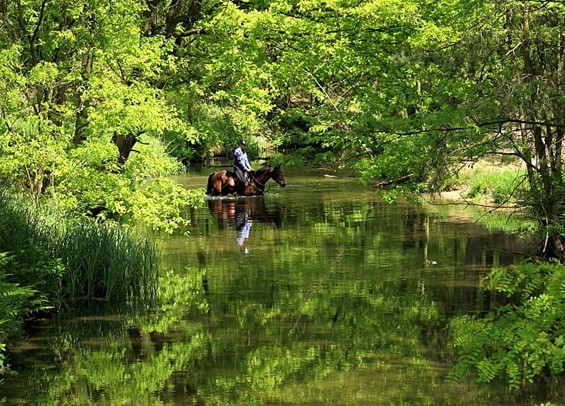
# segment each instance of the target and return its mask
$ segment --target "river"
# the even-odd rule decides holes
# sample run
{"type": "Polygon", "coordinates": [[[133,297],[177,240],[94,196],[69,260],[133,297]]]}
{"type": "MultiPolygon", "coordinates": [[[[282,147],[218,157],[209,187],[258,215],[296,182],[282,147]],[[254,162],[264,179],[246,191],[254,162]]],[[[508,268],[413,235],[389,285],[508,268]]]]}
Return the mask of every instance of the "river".
{"type": "MultiPolygon", "coordinates": [[[[28,337],[16,347],[11,362],[16,375],[6,377],[2,390],[8,405],[30,404],[187,405],[500,405],[532,404],[532,396],[519,401],[508,396],[504,388],[480,388],[470,383],[453,383],[446,379],[452,359],[447,343],[446,320],[456,315],[482,312],[495,305],[491,297],[478,288],[479,279],[493,266],[519,262],[526,245],[519,238],[475,223],[469,208],[452,206],[436,209],[404,202],[386,203],[348,174],[312,168],[285,168],[286,189],[271,183],[264,198],[206,198],[201,208],[188,210],[191,224],[186,233],[158,237],[162,276],[157,296],[151,303],[122,304],[99,302],[62,309],[53,317],[31,325],[28,337]]],[[[176,179],[187,188],[203,187],[209,170],[192,170],[176,179]]]]}

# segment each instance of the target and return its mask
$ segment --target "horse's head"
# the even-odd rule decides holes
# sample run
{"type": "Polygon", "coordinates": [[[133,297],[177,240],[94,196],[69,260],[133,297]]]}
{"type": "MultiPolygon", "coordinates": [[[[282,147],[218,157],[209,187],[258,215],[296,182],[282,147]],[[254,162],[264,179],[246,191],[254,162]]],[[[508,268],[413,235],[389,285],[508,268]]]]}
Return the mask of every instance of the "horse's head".
{"type": "Polygon", "coordinates": [[[279,186],[284,187],[286,186],[286,182],[283,174],[280,168],[282,164],[278,164],[272,169],[271,176],[271,177],[279,186]]]}

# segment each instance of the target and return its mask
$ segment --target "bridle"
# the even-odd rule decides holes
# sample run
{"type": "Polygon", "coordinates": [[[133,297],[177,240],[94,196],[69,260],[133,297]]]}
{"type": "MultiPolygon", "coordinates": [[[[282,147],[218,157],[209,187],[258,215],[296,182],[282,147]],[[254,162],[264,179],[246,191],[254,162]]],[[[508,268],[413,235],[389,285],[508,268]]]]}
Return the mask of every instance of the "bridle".
{"type": "MultiPolygon", "coordinates": [[[[257,179],[254,175],[250,173],[250,180],[251,178],[254,184],[252,185],[255,189],[256,193],[258,191],[264,192],[265,190],[267,180],[264,184],[257,180],[257,179]],[[260,187],[260,188],[256,185],[257,183],[260,187]]],[[[281,184],[281,179],[280,178],[276,179],[272,176],[271,176],[266,179],[273,179],[279,186],[283,186],[281,184]]],[[[275,171],[279,172],[278,168],[276,168],[271,170],[271,174],[275,171]]],[[[284,180],[284,176],[283,178],[282,180],[284,180]]]]}

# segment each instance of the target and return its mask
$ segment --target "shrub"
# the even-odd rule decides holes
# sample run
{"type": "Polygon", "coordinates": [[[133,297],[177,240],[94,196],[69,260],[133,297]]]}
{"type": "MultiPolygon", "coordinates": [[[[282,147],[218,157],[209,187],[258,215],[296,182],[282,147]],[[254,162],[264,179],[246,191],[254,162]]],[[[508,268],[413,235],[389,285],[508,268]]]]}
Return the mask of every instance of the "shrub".
{"type": "Polygon", "coordinates": [[[553,378],[563,375],[565,367],[565,324],[562,317],[565,312],[565,265],[555,262],[529,262],[522,265],[508,268],[496,268],[486,277],[487,288],[496,294],[505,296],[508,303],[488,313],[485,317],[469,316],[458,317],[450,321],[451,343],[456,352],[457,360],[450,374],[451,379],[459,380],[467,375],[473,376],[477,382],[491,382],[497,379],[504,380],[511,389],[518,389],[543,378],[553,378]]]}

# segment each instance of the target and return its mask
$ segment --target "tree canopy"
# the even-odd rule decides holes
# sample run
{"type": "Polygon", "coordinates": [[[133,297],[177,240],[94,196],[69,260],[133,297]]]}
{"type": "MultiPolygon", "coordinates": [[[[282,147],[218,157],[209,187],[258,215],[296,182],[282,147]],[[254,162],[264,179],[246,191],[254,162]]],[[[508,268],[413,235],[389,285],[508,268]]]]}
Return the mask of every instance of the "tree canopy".
{"type": "Polygon", "coordinates": [[[359,0],[245,0],[119,0],[115,1],[19,0],[0,3],[0,115],[1,175],[31,190],[35,195],[56,197],[72,210],[121,214],[148,213],[129,192],[143,193],[151,201],[164,190],[181,194],[173,185],[147,181],[179,170],[179,162],[201,162],[210,156],[228,154],[237,138],[248,137],[255,155],[278,148],[295,151],[284,158],[287,162],[333,160],[354,169],[366,179],[407,179],[412,190],[442,190],[464,162],[495,153],[516,156],[525,169],[529,195],[524,197],[550,236],[546,254],[563,256],[560,208],[563,200],[562,159],[563,118],[564,4],[549,0],[440,0],[359,0]]]}

